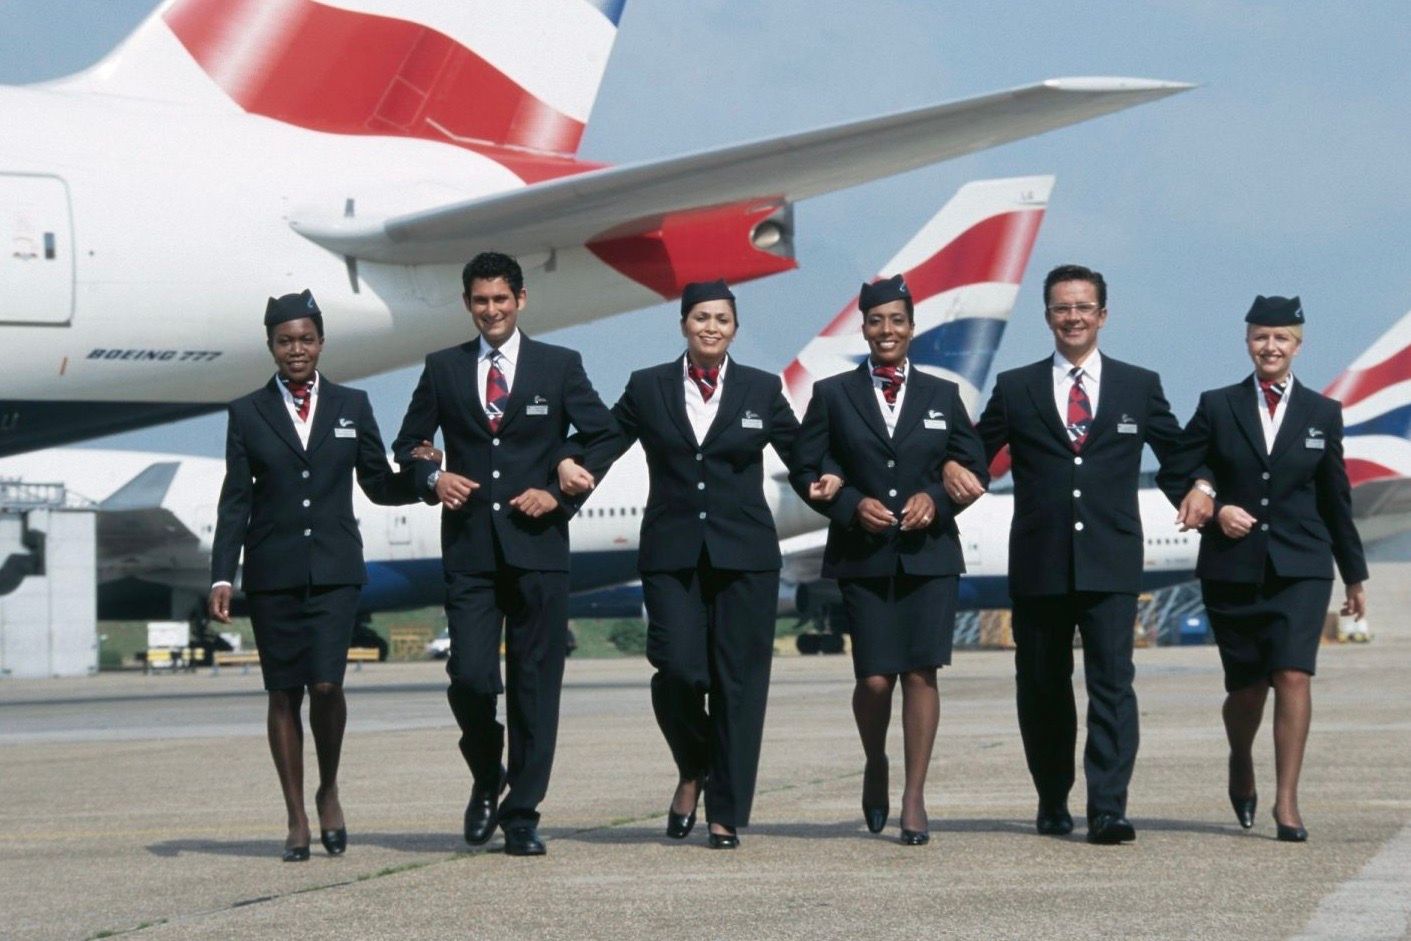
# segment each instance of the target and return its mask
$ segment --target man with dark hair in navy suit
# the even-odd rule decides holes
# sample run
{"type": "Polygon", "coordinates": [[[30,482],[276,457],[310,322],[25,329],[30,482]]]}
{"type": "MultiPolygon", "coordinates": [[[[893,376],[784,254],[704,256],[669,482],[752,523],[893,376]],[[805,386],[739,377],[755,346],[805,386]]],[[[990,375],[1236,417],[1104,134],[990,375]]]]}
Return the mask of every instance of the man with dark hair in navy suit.
{"type": "Polygon", "coordinates": [[[442,543],[450,642],[448,700],[462,732],[460,747],[474,780],[464,820],[464,838],[476,846],[489,840],[498,824],[504,829],[507,855],[542,855],[546,850],[537,832],[538,808],[547,791],[556,740],[561,682],[566,653],[569,548],[567,523],[579,504],[560,491],[555,466],[571,450],[565,443],[572,425],[589,451],[616,436],[612,417],[588,381],[578,352],[528,339],[516,326],[527,299],[520,265],[508,255],[486,251],[470,261],[463,270],[464,301],[480,337],[430,355],[393,448],[399,460],[409,459],[412,447],[442,431],[448,460],[445,472],[431,462],[418,463],[418,485],[428,501],[442,503],[442,543]],[[502,766],[506,730],[496,720],[497,696],[507,688],[508,768],[502,766]],[[499,662],[503,623],[508,683],[502,683],[499,662]]]}

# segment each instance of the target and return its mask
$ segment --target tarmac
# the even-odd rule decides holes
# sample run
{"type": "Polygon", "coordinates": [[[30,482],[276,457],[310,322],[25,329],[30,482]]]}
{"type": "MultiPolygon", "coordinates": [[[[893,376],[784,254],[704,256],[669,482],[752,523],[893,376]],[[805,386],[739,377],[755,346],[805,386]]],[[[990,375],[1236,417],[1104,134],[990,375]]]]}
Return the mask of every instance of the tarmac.
{"type": "MultiPolygon", "coordinates": [[[[638,660],[569,661],[554,782],[542,810],[546,858],[506,858],[497,839],[483,849],[468,848],[458,833],[470,781],[457,752],[439,663],[375,664],[348,675],[349,726],[340,785],[351,841],[346,856],[282,864],[283,809],[264,737],[264,696],[257,671],[0,682],[0,936],[7,938],[585,938],[1064,938],[1360,939],[1407,938],[1411,914],[1411,631],[1409,565],[1381,565],[1372,570],[1372,643],[1324,646],[1314,687],[1314,718],[1300,794],[1310,842],[1285,845],[1274,840],[1272,750],[1267,720],[1256,753],[1262,804],[1254,830],[1241,832],[1226,800],[1221,675],[1214,647],[1146,648],[1136,656],[1143,737],[1128,809],[1139,839],[1121,847],[1090,846],[1083,840],[1081,779],[1071,799],[1080,824],[1069,838],[1039,837],[1014,714],[1012,656],[1000,651],[961,651],[941,675],[942,717],[928,789],[932,842],[916,849],[898,845],[896,812],[882,836],[866,832],[859,806],[862,758],[850,712],[851,668],[845,657],[776,657],[754,820],[736,852],[707,850],[703,822],[684,843],[665,839],[663,817],[676,777],[650,711],[647,664],[638,660]]],[[[900,718],[892,729],[893,808],[900,806],[900,718]]],[[[316,775],[308,742],[310,814],[316,775]]]]}

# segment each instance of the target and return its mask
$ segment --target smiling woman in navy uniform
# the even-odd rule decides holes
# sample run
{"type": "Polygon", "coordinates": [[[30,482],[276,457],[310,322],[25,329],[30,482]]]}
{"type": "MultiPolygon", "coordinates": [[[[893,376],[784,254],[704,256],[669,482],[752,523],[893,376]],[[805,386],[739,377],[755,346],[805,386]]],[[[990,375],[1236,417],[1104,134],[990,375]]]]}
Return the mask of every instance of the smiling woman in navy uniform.
{"type": "Polygon", "coordinates": [[[901,678],[906,782],[902,797],[901,842],[917,846],[929,840],[924,788],[939,717],[937,668],[950,663],[958,580],[965,567],[954,515],[961,508],[950,500],[941,483],[941,467],[948,460],[959,461],[986,484],[989,480],[983,450],[954,383],[912,368],[906,359],[914,328],[914,305],[901,275],[861,287],[858,305],[871,356],[855,370],[816,382],[796,450],[804,479],[835,467],[846,481],[833,504],[816,507],[830,518],[822,575],[838,579],[852,628],[852,652],[856,681],[852,707],[866,757],[862,799],[865,821],[874,834],[884,829],[889,810],[886,744],[893,689],[901,678]]]}
{"type": "MultiPolygon", "coordinates": [[[[791,469],[798,422],[782,392],[781,379],[728,358],[727,351],[739,327],[734,296],[723,280],[685,285],[681,301],[681,331],[688,347],[684,356],[634,373],[612,411],[622,434],[609,457],[614,458],[640,439],[647,458],[650,489],[641,527],[639,565],[648,620],[647,656],[657,671],[651,683],[654,712],[677,766],[679,781],[668,812],[667,836],[683,840],[694,826],[699,795],[704,790],[711,848],[732,849],[739,845],[738,829],[749,824],[761,743],[773,647],[781,559],[775,526],[763,492],[763,451],[770,445],[791,469]]],[[[581,492],[593,479],[571,461],[563,462],[560,483],[565,492],[581,492]]],[[[584,462],[601,474],[591,455],[584,462]]],[[[812,492],[824,496],[821,483],[812,492]]]]}
{"type": "Polygon", "coordinates": [[[1224,668],[1226,692],[1223,717],[1230,748],[1228,794],[1242,828],[1252,828],[1257,801],[1252,749],[1271,685],[1275,694],[1274,729],[1276,796],[1273,812],[1278,840],[1300,842],[1308,839],[1297,803],[1297,788],[1311,716],[1311,683],[1323,624],[1331,598],[1334,561],[1347,589],[1342,613],[1361,619],[1365,612],[1366,563],[1352,514],[1350,488],[1344,461],[1341,404],[1295,381],[1290,368],[1302,345],[1304,317],[1298,298],[1258,296],[1246,316],[1246,345],[1256,372],[1238,384],[1202,393],[1198,407],[1182,436],[1177,455],[1160,472],[1166,486],[1179,485],[1198,475],[1194,485],[1215,499],[1215,519],[1203,528],[1197,571],[1224,668]]]}
{"type": "MultiPolygon", "coordinates": [[[[366,393],[332,383],[316,371],[324,342],[323,317],[311,293],[307,291],[269,299],[264,319],[268,345],[279,372],[264,387],[230,403],[224,477],[212,550],[211,617],[228,624],[233,583],[243,548],[243,580],[268,701],[268,738],[287,808],[289,830],[283,853],[285,862],[309,859],[309,825],[304,806],[301,707],[305,688],[310,694],[309,720],[315,743],[321,781],[316,796],[323,845],[332,856],[343,853],[348,838],[336,783],[346,716],[342,685],[361,586],[367,579],[351,494],[352,472],[371,501],[389,506],[417,502],[410,470],[393,474],[366,393]]],[[[440,458],[424,441],[420,453],[430,461],[440,458]]]]}

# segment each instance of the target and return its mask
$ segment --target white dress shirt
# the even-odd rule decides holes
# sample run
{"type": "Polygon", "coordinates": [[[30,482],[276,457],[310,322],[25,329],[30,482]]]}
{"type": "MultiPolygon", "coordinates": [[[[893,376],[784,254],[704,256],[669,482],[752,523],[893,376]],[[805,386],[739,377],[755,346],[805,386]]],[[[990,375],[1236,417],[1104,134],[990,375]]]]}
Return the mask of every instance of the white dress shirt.
{"type": "Polygon", "coordinates": [[[1070,392],[1075,382],[1070,372],[1076,367],[1080,367],[1082,371],[1082,386],[1089,400],[1093,419],[1097,417],[1098,411],[1102,366],[1102,356],[1094,349],[1082,364],[1073,363],[1056,351],[1053,356],[1054,400],[1060,424],[1067,428],[1068,404],[1070,392]]]}
{"type": "Polygon", "coordinates": [[[288,411],[301,444],[307,449],[310,435],[319,399],[319,374],[315,371],[313,382],[308,392],[309,400],[309,407],[307,419],[300,419],[294,397],[283,381],[276,377],[276,383],[288,411]]]}
{"type": "MultiPolygon", "coordinates": [[[[871,375],[875,397],[878,403],[884,422],[889,437],[893,437],[897,422],[908,387],[907,379],[911,373],[908,358],[899,365],[903,376],[903,381],[896,394],[895,404],[888,403],[883,390],[884,380],[874,374],[871,375]]],[[[869,357],[868,362],[869,371],[877,367],[869,357]]]]}
{"type": "Polygon", "coordinates": [[[718,413],[728,364],[728,356],[721,362],[717,376],[715,389],[709,401],[706,401],[698,385],[689,375],[689,355],[684,355],[682,362],[682,372],[685,389],[685,401],[688,418],[697,443],[702,443],[718,413]]]}
{"type": "Polygon", "coordinates": [[[1272,453],[1275,440],[1284,419],[1289,399],[1294,389],[1294,377],[1289,373],[1284,392],[1276,407],[1274,415],[1270,416],[1267,406],[1267,401],[1256,376],[1253,381],[1260,421],[1266,446],[1266,453],[1272,453]]]}
{"type": "MultiPolygon", "coordinates": [[[[504,377],[507,391],[512,391],[520,345],[521,336],[516,328],[498,349],[492,346],[482,337],[477,365],[477,397],[485,408],[486,404],[485,399],[486,387],[492,358],[499,354],[499,368],[504,377]]],[[[488,408],[486,413],[489,418],[488,408]]]]}

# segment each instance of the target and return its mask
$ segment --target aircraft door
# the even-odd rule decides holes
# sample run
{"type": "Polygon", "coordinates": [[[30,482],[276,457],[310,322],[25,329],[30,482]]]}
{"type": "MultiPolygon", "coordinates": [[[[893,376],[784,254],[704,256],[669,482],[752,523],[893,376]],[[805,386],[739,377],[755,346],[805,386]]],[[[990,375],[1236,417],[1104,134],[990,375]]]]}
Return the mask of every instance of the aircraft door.
{"type": "Polygon", "coordinates": [[[389,508],[388,523],[388,541],[394,546],[405,546],[411,542],[411,530],[408,509],[400,506],[389,508]]]}
{"type": "Polygon", "coordinates": [[[65,181],[53,176],[0,174],[0,323],[17,323],[66,325],[71,322],[73,309],[74,258],[69,194],[65,181]]]}

